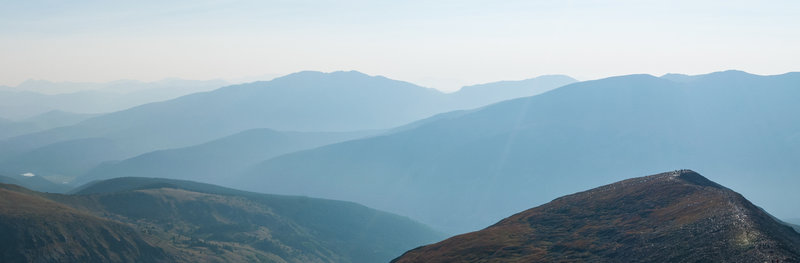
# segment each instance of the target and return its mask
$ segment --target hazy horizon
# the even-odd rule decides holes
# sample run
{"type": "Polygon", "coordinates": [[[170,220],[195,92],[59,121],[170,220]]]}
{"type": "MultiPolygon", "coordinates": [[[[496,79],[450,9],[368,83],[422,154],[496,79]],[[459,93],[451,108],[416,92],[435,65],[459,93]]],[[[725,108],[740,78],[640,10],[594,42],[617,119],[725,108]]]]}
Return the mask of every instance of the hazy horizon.
{"type": "Polygon", "coordinates": [[[668,73],[700,74],[730,69],[736,69],[763,75],[771,75],[800,70],[800,32],[794,30],[800,23],[794,16],[800,9],[800,3],[792,1],[681,1],[675,2],[637,1],[589,1],[567,2],[515,1],[500,3],[478,1],[426,3],[421,1],[390,2],[378,1],[183,1],[164,3],[157,1],[106,4],[89,1],[29,1],[10,3],[0,10],[0,53],[4,59],[0,66],[0,85],[14,86],[28,79],[43,79],[56,82],[105,82],[124,78],[148,82],[168,78],[195,79],[233,79],[267,74],[277,76],[304,70],[324,71],[357,70],[372,75],[380,75],[446,91],[453,91],[463,86],[502,80],[519,80],[541,75],[562,74],[581,80],[596,79],[607,76],[645,73],[659,76],[668,73]]]}
{"type": "Polygon", "coordinates": [[[548,74],[532,76],[520,79],[499,79],[491,81],[478,83],[468,83],[450,90],[439,87],[432,87],[401,79],[390,78],[383,75],[371,74],[357,70],[341,70],[325,71],[303,70],[282,75],[272,74],[263,74],[259,76],[246,76],[237,78],[225,79],[221,78],[209,79],[187,79],[175,77],[170,77],[149,81],[130,79],[119,79],[107,81],[54,81],[46,79],[27,79],[15,85],[0,85],[0,87],[6,87],[17,88],[21,86],[31,86],[38,85],[38,82],[44,82],[50,85],[62,86],[67,89],[62,92],[39,92],[45,94],[59,94],[77,92],[91,90],[99,90],[96,88],[116,84],[128,82],[134,84],[155,84],[163,82],[175,81],[198,82],[207,82],[218,81],[225,84],[222,86],[233,85],[263,81],[271,81],[278,78],[301,72],[317,72],[328,73],[354,71],[375,77],[386,77],[393,80],[407,82],[422,87],[435,89],[441,92],[448,93],[454,93],[466,87],[496,83],[522,81],[549,76],[565,76],[570,77],[579,82],[597,80],[615,77],[644,74],[659,77],[672,74],[692,76],[696,76],[728,71],[740,71],[759,76],[770,76],[781,75],[799,71],[789,71],[770,74],[760,74],[738,69],[730,68],[692,74],[688,74],[683,72],[670,72],[662,74],[638,73],[631,73],[627,74],[603,76],[593,79],[578,79],[566,74],[548,74]],[[92,86],[81,87],[81,84],[88,84],[92,86]]]}

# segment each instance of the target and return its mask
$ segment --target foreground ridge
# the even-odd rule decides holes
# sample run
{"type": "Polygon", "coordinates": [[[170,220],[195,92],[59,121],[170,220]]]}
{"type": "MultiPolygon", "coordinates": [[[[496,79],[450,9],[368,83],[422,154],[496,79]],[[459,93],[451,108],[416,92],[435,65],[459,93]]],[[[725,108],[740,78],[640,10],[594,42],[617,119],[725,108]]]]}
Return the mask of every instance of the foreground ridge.
{"type": "Polygon", "coordinates": [[[402,252],[418,245],[442,239],[441,234],[408,218],[372,209],[355,203],[306,197],[273,195],[248,192],[197,182],[157,178],[126,177],[94,182],[75,190],[73,194],[50,194],[33,191],[14,185],[0,184],[0,262],[277,262],[386,262],[402,252]]]}
{"type": "Polygon", "coordinates": [[[482,230],[453,237],[438,243],[413,249],[391,262],[526,262],[583,261],[626,262],[635,261],[660,262],[800,262],[800,235],[781,223],[737,193],[714,182],[691,170],[678,170],[670,172],[625,180],[556,199],[547,204],[518,213],[482,230]]]}

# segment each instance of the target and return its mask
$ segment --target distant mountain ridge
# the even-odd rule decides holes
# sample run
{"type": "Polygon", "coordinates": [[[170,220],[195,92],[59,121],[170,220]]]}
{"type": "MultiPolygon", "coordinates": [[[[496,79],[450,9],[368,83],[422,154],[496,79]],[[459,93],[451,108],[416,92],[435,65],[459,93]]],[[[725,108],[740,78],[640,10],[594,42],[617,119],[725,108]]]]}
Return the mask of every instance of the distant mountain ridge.
{"type": "Polygon", "coordinates": [[[672,172],[630,179],[559,198],[549,203],[515,214],[483,230],[453,237],[441,242],[411,250],[391,262],[553,262],[557,261],[614,262],[638,261],[649,262],[800,262],[800,235],[771,217],[739,194],[719,185],[692,171],[681,170],[672,172]]]}
{"type": "Polygon", "coordinates": [[[0,117],[19,120],[55,110],[87,114],[95,114],[113,112],[152,102],[167,100],[192,93],[212,90],[229,84],[223,81],[214,80],[210,81],[203,81],[172,79],[167,79],[156,82],[144,82],[128,80],[115,81],[106,83],[57,83],[40,80],[29,80],[15,87],[0,87],[0,117]]]}
{"type": "Polygon", "coordinates": [[[144,81],[123,79],[106,82],[57,82],[45,80],[31,79],[25,81],[13,87],[3,87],[7,90],[11,90],[33,92],[50,95],[65,94],[86,91],[100,91],[126,94],[145,91],[151,91],[155,89],[185,90],[189,92],[198,92],[210,88],[212,89],[221,87],[230,84],[226,81],[222,80],[192,80],[176,78],[166,78],[155,81],[144,81]]]}
{"type": "Polygon", "coordinates": [[[800,111],[800,72],[773,76],[758,76],[739,71],[727,71],[698,76],[691,82],[677,82],[648,75],[632,75],[575,83],[536,96],[510,100],[473,110],[444,114],[400,128],[394,133],[340,143],[277,157],[262,163],[226,184],[251,190],[260,189],[286,194],[299,194],[361,202],[372,207],[407,215],[433,226],[455,233],[474,230],[512,212],[582,188],[606,183],[632,175],[689,166],[726,178],[714,178],[732,186],[764,205],[766,209],[782,218],[792,217],[798,212],[789,200],[800,198],[791,186],[800,184],[795,174],[800,168],[793,156],[800,156],[800,123],[793,114],[800,111]],[[369,182],[369,186],[361,187],[355,182],[369,182]]]}
{"type": "Polygon", "coordinates": [[[79,114],[66,112],[57,110],[53,110],[48,112],[17,121],[0,118],[0,140],[40,131],[76,124],[84,120],[97,116],[97,114],[79,114]]]}
{"type": "MultiPolygon", "coordinates": [[[[463,107],[481,106],[474,100],[463,102],[453,99],[454,95],[379,76],[370,76],[356,71],[328,73],[305,71],[267,81],[229,86],[207,92],[197,93],[166,101],[147,104],[89,119],[74,125],[16,137],[0,142],[0,161],[8,174],[35,171],[42,174],[60,174],[73,177],[81,175],[88,170],[84,167],[67,167],[51,164],[35,156],[51,156],[58,159],[66,159],[82,153],[62,147],[75,144],[76,149],[90,148],[103,153],[82,158],[82,162],[96,166],[107,161],[126,159],[152,151],[186,147],[217,139],[250,129],[265,128],[282,131],[326,132],[384,129],[401,125],[439,113],[463,107]]],[[[567,83],[574,80],[562,76],[556,80],[542,81],[539,89],[557,88],[561,81],[567,83]]],[[[486,98],[481,103],[492,103],[496,99],[486,98]]],[[[488,86],[480,89],[489,92],[488,86]]]]}
{"type": "Polygon", "coordinates": [[[490,104],[486,102],[498,102],[510,99],[537,95],[565,85],[578,81],[566,75],[544,75],[537,77],[523,80],[513,81],[502,81],[476,85],[466,86],[453,93],[448,94],[452,99],[463,106],[457,108],[465,109],[469,109],[490,104]]]}
{"type": "Polygon", "coordinates": [[[268,129],[253,129],[205,143],[188,147],[151,152],[121,161],[104,163],[92,169],[78,180],[84,182],[92,180],[120,177],[129,177],[142,176],[177,179],[188,179],[211,183],[221,183],[227,180],[227,175],[236,174],[261,161],[286,153],[313,148],[324,145],[369,136],[380,131],[326,133],[281,132],[268,129]]]}

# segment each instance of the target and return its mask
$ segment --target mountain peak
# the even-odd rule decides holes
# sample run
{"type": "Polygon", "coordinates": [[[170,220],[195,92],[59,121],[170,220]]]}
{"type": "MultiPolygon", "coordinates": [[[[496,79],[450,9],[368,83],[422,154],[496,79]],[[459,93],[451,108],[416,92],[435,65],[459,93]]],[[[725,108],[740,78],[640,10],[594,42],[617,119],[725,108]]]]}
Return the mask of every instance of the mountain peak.
{"type": "Polygon", "coordinates": [[[676,73],[667,73],[659,78],[670,80],[676,82],[683,83],[687,83],[692,82],[698,80],[710,78],[744,78],[755,77],[760,76],[739,70],[725,70],[704,74],[696,75],[692,75],[676,73]]]}
{"type": "Polygon", "coordinates": [[[722,74],[739,75],[754,75],[752,74],[741,70],[729,69],[731,70],[727,70],[711,73],[712,74],[722,74]]]}
{"type": "Polygon", "coordinates": [[[648,84],[667,83],[670,81],[648,74],[633,74],[629,75],[616,76],[605,78],[580,82],[570,85],[583,86],[590,86],[599,84],[604,85],[639,85],[648,84]]]}
{"type": "Polygon", "coordinates": [[[24,87],[42,85],[51,85],[55,83],[47,80],[39,79],[28,79],[17,85],[18,89],[20,87],[24,87]]]}
{"type": "Polygon", "coordinates": [[[727,189],[725,187],[714,182],[710,180],[698,173],[692,170],[688,169],[682,169],[649,176],[648,176],[631,179],[629,180],[634,180],[653,181],[653,179],[666,179],[671,180],[678,179],[690,185],[700,186],[705,187],[711,187],[723,189],[727,189]]]}
{"type": "Polygon", "coordinates": [[[694,80],[701,81],[719,82],[720,81],[731,81],[736,82],[756,78],[762,77],[764,76],[749,73],[744,71],[738,70],[724,70],[726,71],[721,71],[700,75],[693,76],[694,80]]]}
{"type": "Polygon", "coordinates": [[[676,82],[683,83],[691,82],[697,78],[697,76],[687,75],[688,74],[672,73],[668,73],[663,75],[659,78],[665,79],[676,82]]]}
{"type": "Polygon", "coordinates": [[[673,176],[683,180],[690,183],[701,186],[706,186],[718,188],[724,188],[724,187],[708,179],[696,172],[686,169],[682,169],[684,170],[679,170],[672,172],[673,176]]]}
{"type": "Polygon", "coordinates": [[[556,199],[549,203],[515,214],[483,230],[454,237],[438,243],[418,248],[405,253],[393,262],[451,262],[488,260],[502,262],[543,262],[566,261],[623,262],[632,259],[645,262],[661,261],[738,262],[792,262],[800,260],[800,235],[736,193],[713,182],[692,170],[678,170],[670,172],[626,180],[556,199]]]}
{"type": "Polygon", "coordinates": [[[358,71],[353,70],[349,71],[335,71],[331,72],[313,71],[308,70],[306,71],[301,71],[294,73],[289,74],[285,76],[276,79],[290,78],[288,79],[297,78],[314,78],[335,77],[364,77],[368,78],[372,76],[366,74],[358,71]]]}

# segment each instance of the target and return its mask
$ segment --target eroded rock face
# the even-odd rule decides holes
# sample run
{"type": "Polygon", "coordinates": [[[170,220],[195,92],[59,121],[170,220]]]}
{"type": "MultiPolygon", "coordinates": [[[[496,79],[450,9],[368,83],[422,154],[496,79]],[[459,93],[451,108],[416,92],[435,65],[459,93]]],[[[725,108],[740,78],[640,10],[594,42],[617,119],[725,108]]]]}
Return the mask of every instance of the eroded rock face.
{"type": "Polygon", "coordinates": [[[800,235],[777,221],[737,193],[711,181],[689,169],[670,172],[626,180],[556,199],[549,203],[511,216],[483,230],[454,237],[438,243],[418,248],[407,252],[392,262],[537,262],[576,261],[625,262],[635,261],[658,262],[800,262],[800,235]]]}

